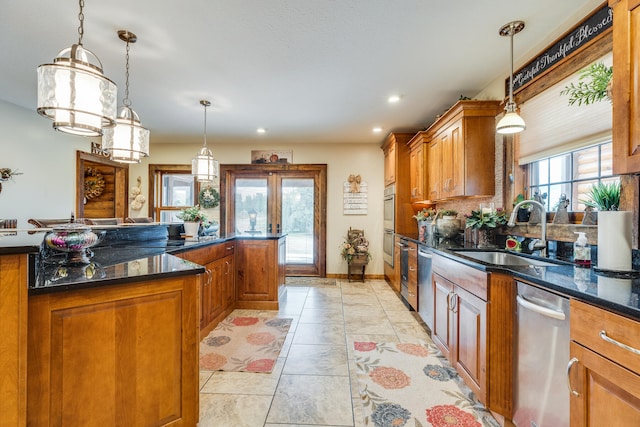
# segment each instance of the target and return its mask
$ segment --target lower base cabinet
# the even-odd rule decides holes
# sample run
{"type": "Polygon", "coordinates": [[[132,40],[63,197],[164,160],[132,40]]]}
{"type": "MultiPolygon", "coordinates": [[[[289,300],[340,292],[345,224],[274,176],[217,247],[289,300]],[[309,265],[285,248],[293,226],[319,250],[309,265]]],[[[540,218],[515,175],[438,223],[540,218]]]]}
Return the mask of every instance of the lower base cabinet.
{"type": "Polygon", "coordinates": [[[237,295],[236,307],[245,309],[278,310],[278,300],[284,297],[286,291],[285,282],[286,278],[285,237],[278,239],[240,239],[236,241],[236,283],[237,295]]]}
{"type": "Polygon", "coordinates": [[[27,402],[27,426],[196,426],[199,418],[198,332],[197,305],[198,301],[197,276],[184,276],[151,281],[29,296],[29,307],[27,402]]]}
{"type": "Polygon", "coordinates": [[[434,342],[480,401],[491,410],[510,420],[513,412],[513,378],[514,366],[513,357],[515,317],[515,285],[512,277],[494,272],[490,273],[478,270],[447,257],[433,253],[433,291],[434,317],[432,336],[434,342]]]}
{"type": "Polygon", "coordinates": [[[571,360],[568,370],[570,386],[572,390],[570,395],[571,427],[598,426],[625,426],[640,425],[640,358],[636,352],[640,352],[640,322],[635,321],[577,301],[571,300],[571,344],[570,348],[571,360]]]}

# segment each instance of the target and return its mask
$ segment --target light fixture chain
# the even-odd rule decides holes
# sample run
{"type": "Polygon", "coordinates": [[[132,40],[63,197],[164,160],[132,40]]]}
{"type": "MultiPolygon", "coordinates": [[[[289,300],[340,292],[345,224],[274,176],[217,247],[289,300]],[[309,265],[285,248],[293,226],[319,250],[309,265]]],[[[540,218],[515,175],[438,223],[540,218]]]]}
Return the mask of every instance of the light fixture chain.
{"type": "Polygon", "coordinates": [[[132,104],[129,98],[129,58],[130,44],[128,40],[127,39],[126,46],[126,63],[125,74],[126,78],[125,85],[125,96],[123,100],[123,104],[128,107],[132,104]]]}
{"type": "Polygon", "coordinates": [[[207,143],[207,108],[208,106],[206,102],[204,105],[204,147],[206,147],[207,143]]]}
{"type": "Polygon", "coordinates": [[[82,46],[82,40],[84,33],[83,22],[84,24],[84,16],[83,12],[84,6],[84,0],[79,0],[80,12],[79,10],[78,18],[80,22],[78,29],[79,38],[78,43],[78,45],[82,46]]]}
{"type": "Polygon", "coordinates": [[[514,65],[513,50],[514,52],[513,45],[513,41],[515,29],[515,24],[512,24],[510,30],[510,47],[511,53],[510,51],[511,61],[510,83],[509,91],[510,103],[513,103],[513,83],[514,65]]]}

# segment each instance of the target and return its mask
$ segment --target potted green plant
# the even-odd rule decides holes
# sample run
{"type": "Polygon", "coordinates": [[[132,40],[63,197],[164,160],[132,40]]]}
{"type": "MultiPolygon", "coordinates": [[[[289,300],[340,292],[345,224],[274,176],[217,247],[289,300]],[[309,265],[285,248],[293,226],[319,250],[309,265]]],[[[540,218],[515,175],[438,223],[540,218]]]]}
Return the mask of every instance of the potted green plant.
{"type": "Polygon", "coordinates": [[[580,201],[587,206],[598,209],[597,217],[598,229],[597,233],[598,237],[598,268],[606,270],[623,271],[630,270],[632,266],[631,255],[632,250],[631,246],[632,222],[633,213],[629,211],[619,211],[621,194],[621,183],[617,181],[601,182],[592,185],[587,195],[587,199],[580,201]]]}
{"type": "Polygon", "coordinates": [[[465,215],[466,219],[466,228],[471,229],[474,237],[474,241],[477,247],[495,247],[494,241],[495,235],[495,230],[498,226],[506,224],[508,222],[505,209],[499,208],[494,211],[482,213],[482,210],[472,210],[471,214],[465,215]]]}
{"type": "Polygon", "coordinates": [[[439,211],[439,216],[444,219],[454,219],[457,217],[458,213],[457,211],[449,209],[444,209],[439,211]]]}
{"type": "Polygon", "coordinates": [[[437,211],[432,208],[424,208],[418,212],[412,217],[417,221],[418,231],[418,237],[419,241],[428,243],[432,242],[435,226],[434,222],[435,222],[437,211]]]}
{"type": "Polygon", "coordinates": [[[583,104],[588,105],[602,100],[606,98],[611,100],[611,87],[613,72],[612,67],[608,67],[602,62],[592,64],[580,72],[579,80],[577,84],[572,83],[567,86],[559,93],[562,95],[569,95],[569,105],[578,104],[579,106],[583,104]]]}
{"type": "Polygon", "coordinates": [[[200,205],[197,204],[193,206],[183,209],[175,215],[176,217],[184,221],[185,237],[196,238],[199,234],[200,227],[208,227],[209,221],[207,216],[204,211],[201,210],[200,205]]]}

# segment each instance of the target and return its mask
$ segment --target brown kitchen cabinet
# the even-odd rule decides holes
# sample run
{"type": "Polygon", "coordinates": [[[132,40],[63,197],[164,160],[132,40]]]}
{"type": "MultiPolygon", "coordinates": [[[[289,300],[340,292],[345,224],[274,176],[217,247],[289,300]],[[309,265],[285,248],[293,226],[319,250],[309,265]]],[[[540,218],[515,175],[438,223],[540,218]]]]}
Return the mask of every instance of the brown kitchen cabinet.
{"type": "Polygon", "coordinates": [[[385,186],[395,183],[396,161],[396,146],[395,142],[390,143],[384,151],[384,182],[385,186]]]}
{"type": "Polygon", "coordinates": [[[513,411],[513,348],[515,301],[515,288],[512,276],[495,273],[488,273],[478,270],[447,257],[433,253],[433,294],[434,314],[432,337],[434,342],[474,393],[488,408],[510,419],[513,411]]]}
{"type": "Polygon", "coordinates": [[[222,320],[234,309],[235,297],[235,276],[233,272],[234,258],[235,242],[231,241],[190,250],[177,255],[182,258],[203,266],[206,270],[206,274],[202,275],[199,286],[200,292],[200,302],[199,313],[200,335],[202,339],[222,320]]]}
{"type": "Polygon", "coordinates": [[[640,26],[640,2],[636,0],[609,0],[609,5],[612,9],[613,15],[613,78],[612,101],[613,114],[612,119],[613,155],[613,174],[626,174],[640,172],[640,34],[637,30],[640,26]]]}
{"type": "Polygon", "coordinates": [[[278,310],[278,300],[284,297],[286,290],[285,283],[286,277],[285,266],[285,237],[277,239],[240,239],[236,241],[236,286],[237,294],[236,307],[245,309],[278,310]]]}
{"type": "Polygon", "coordinates": [[[394,268],[391,276],[387,278],[393,290],[400,294],[401,288],[401,283],[400,260],[400,248],[402,245],[400,238],[400,235],[396,234],[394,237],[394,268]]]}
{"type": "Polygon", "coordinates": [[[3,324],[0,357],[0,400],[0,425],[13,426],[25,426],[27,413],[27,390],[26,386],[27,376],[27,293],[28,255],[24,254],[0,255],[0,318],[3,324]]]}
{"type": "Polygon", "coordinates": [[[568,370],[570,388],[574,391],[570,395],[570,404],[571,412],[570,425],[575,427],[596,426],[624,426],[637,425],[640,418],[640,335],[640,322],[604,310],[576,300],[571,300],[570,305],[571,344],[570,349],[571,360],[568,370]]]}
{"type": "Polygon", "coordinates": [[[117,426],[195,426],[199,417],[197,283],[198,276],[193,275],[77,290],[69,290],[29,296],[28,366],[27,389],[27,424],[34,426],[117,426]]]}
{"type": "Polygon", "coordinates": [[[426,156],[427,152],[426,145],[427,147],[428,140],[426,136],[426,132],[418,132],[408,143],[410,150],[410,160],[409,164],[410,174],[410,199],[412,203],[427,200],[426,187],[426,182],[427,180],[425,167],[427,160],[426,156]]]}
{"type": "Polygon", "coordinates": [[[429,127],[426,132],[431,143],[427,154],[429,167],[427,192],[431,201],[464,196],[487,196],[495,194],[495,116],[500,110],[500,101],[459,101],[429,127]]]}

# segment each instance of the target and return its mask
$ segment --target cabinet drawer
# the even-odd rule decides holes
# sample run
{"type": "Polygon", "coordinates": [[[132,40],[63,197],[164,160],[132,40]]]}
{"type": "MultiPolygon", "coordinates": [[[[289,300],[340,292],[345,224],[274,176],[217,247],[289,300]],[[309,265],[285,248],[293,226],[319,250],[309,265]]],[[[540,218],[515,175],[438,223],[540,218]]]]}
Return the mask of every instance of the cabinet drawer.
{"type": "Polygon", "coordinates": [[[234,253],[235,242],[226,242],[187,251],[179,255],[182,258],[193,262],[200,265],[204,265],[208,263],[234,253]]]}
{"type": "Polygon", "coordinates": [[[634,353],[632,349],[640,350],[640,322],[615,314],[576,300],[570,300],[570,311],[571,339],[621,365],[635,372],[640,374],[640,355],[634,353]],[[620,345],[631,347],[631,349],[624,348],[620,345]]]}

